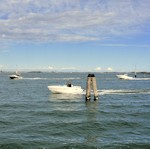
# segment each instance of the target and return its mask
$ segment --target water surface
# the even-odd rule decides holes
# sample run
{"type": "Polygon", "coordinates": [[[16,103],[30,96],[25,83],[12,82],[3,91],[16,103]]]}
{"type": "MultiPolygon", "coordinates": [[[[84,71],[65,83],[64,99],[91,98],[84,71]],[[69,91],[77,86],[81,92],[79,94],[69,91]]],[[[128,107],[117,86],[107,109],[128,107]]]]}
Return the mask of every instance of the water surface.
{"type": "Polygon", "coordinates": [[[10,73],[4,73],[0,73],[0,149],[20,149],[24,148],[31,149],[48,149],[52,148],[73,149],[78,149],[83,148],[88,149],[134,149],[146,149],[150,148],[150,80],[136,80],[128,81],[118,80],[115,73],[95,73],[98,88],[99,98],[95,103],[92,98],[90,102],[85,102],[85,94],[78,95],[74,95],[52,94],[47,87],[49,85],[64,85],[67,80],[71,80],[72,84],[80,86],[85,89],[86,85],[87,73],[22,73],[23,79],[17,80],[10,80],[8,76],[10,73]]]}

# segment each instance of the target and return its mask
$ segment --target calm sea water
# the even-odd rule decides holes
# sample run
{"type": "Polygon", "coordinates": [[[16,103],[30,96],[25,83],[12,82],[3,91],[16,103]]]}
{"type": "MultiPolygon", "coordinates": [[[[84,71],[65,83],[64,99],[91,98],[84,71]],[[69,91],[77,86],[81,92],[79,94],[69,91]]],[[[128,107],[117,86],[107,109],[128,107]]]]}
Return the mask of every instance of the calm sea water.
{"type": "MultiPolygon", "coordinates": [[[[83,149],[81,148],[90,149],[150,149],[150,80],[126,81],[116,79],[115,73],[103,73],[105,74],[97,73],[95,74],[97,81],[99,95],[99,99],[95,103],[92,98],[90,102],[85,102],[85,94],[77,95],[72,95],[52,94],[47,87],[49,85],[64,85],[68,79],[75,85],[81,85],[85,90],[86,86],[87,73],[22,73],[23,79],[17,80],[10,80],[8,76],[9,73],[0,73],[0,149],[53,149],[57,148],[64,149],[83,149]]],[[[142,75],[138,76],[142,78],[142,75]]]]}

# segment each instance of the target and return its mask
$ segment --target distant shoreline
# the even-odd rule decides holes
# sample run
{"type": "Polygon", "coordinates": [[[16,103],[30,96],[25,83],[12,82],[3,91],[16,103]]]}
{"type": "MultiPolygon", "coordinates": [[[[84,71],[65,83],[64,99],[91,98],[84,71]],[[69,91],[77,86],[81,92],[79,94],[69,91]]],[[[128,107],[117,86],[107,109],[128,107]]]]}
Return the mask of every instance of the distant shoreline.
{"type": "MultiPolygon", "coordinates": [[[[135,73],[135,72],[131,71],[133,72],[118,72],[120,71],[116,72],[118,71],[114,72],[96,72],[92,71],[94,72],[84,71],[83,72],[77,71],[72,72],[70,71],[30,71],[22,70],[21,72],[21,70],[18,72],[25,73],[95,73],[99,74],[97,73],[101,74],[116,73],[122,74],[129,73],[135,73]]],[[[4,71],[0,71],[0,73],[12,73],[16,71],[13,70],[6,70],[4,71]]],[[[138,74],[150,74],[150,72],[146,71],[138,71],[140,72],[136,72],[138,74]]]]}

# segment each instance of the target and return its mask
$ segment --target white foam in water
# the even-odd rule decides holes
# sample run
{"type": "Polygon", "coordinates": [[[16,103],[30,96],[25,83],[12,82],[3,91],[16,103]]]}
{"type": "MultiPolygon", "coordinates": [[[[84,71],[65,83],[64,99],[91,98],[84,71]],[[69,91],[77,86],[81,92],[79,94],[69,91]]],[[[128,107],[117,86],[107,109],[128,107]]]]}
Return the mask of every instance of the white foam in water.
{"type": "Polygon", "coordinates": [[[22,79],[29,80],[48,80],[48,78],[42,78],[36,77],[34,78],[24,78],[22,79]]]}
{"type": "MultiPolygon", "coordinates": [[[[130,94],[150,94],[150,90],[117,90],[112,89],[108,90],[98,90],[98,95],[114,94],[123,94],[121,95],[130,94]]],[[[79,94],[84,95],[86,94],[86,90],[85,90],[81,93],[79,94]]],[[[92,89],[91,94],[92,96],[94,93],[92,89]]]]}
{"type": "Polygon", "coordinates": [[[36,77],[34,78],[23,78],[21,79],[32,80],[77,80],[81,78],[76,77],[78,78],[44,78],[36,77]]]}
{"type": "Polygon", "coordinates": [[[77,80],[82,78],[77,77],[75,78],[54,78],[52,79],[57,79],[60,80],[58,79],[63,80],[77,80]]]}
{"type": "Polygon", "coordinates": [[[110,89],[112,90],[98,90],[98,94],[100,95],[111,94],[150,94],[150,90],[116,90],[110,89]]]}
{"type": "Polygon", "coordinates": [[[130,78],[132,79],[128,79],[131,80],[150,80],[150,78],[130,78]]]}
{"type": "MultiPolygon", "coordinates": [[[[108,90],[98,90],[98,95],[114,94],[123,94],[121,95],[130,94],[150,94],[150,90],[115,90],[112,89],[108,90]]],[[[85,90],[81,93],[79,94],[84,95],[86,94],[86,90],[85,90]]],[[[95,94],[93,93],[95,92],[91,91],[91,95],[95,94]]]]}

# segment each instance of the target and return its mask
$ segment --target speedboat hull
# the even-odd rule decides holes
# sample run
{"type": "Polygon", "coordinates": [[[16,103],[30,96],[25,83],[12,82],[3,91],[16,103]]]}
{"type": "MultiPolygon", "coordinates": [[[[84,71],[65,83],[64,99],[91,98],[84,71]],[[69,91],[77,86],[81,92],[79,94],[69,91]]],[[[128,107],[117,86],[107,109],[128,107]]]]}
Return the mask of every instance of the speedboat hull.
{"type": "Polygon", "coordinates": [[[52,93],[59,94],[80,94],[84,91],[83,90],[80,86],[73,86],[73,85],[70,87],[66,86],[68,85],[60,86],[61,85],[57,86],[48,86],[48,88],[52,93]]]}
{"type": "Polygon", "coordinates": [[[9,75],[10,79],[21,79],[23,77],[16,75],[10,75],[10,77],[9,75]]]}
{"type": "Polygon", "coordinates": [[[119,79],[126,80],[150,80],[150,78],[137,78],[131,77],[126,74],[122,75],[116,75],[119,79]]]}
{"type": "Polygon", "coordinates": [[[132,77],[131,77],[126,74],[122,75],[116,75],[119,79],[128,80],[132,80],[134,78],[132,77]]]}

